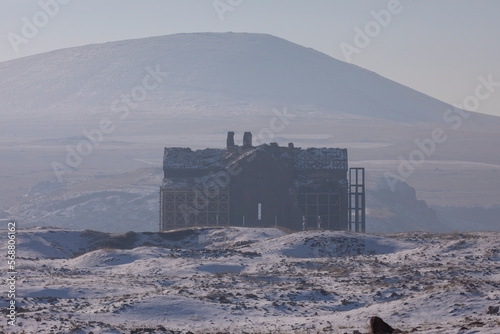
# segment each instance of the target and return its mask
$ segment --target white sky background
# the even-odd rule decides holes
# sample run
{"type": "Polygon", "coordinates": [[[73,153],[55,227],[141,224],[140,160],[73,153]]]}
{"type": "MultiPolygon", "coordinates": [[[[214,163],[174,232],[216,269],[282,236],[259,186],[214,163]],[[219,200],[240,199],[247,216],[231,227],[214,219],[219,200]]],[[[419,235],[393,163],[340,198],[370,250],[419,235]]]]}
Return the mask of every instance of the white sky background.
{"type": "MultiPolygon", "coordinates": [[[[389,2],[398,0],[214,0],[231,5],[232,11],[225,12],[222,21],[210,0],[0,0],[0,62],[62,48],[97,43],[185,32],[254,32],[271,34],[301,45],[315,49],[343,61],[347,61],[339,45],[344,42],[354,46],[355,26],[364,30],[367,23],[374,20],[371,11],[377,12],[387,8],[389,2]],[[22,37],[23,17],[33,23],[33,16],[42,10],[39,3],[61,2],[57,14],[49,19],[34,37],[28,38],[26,44],[20,44],[17,54],[9,41],[9,33],[15,33],[22,37]]],[[[467,96],[473,95],[479,76],[487,77],[492,73],[494,81],[500,82],[500,0],[399,0],[401,11],[391,17],[391,22],[372,38],[368,46],[360,49],[360,54],[352,54],[352,63],[451,104],[462,103],[467,96]]],[[[481,102],[478,111],[500,116],[500,86],[490,98],[481,102]]]]}

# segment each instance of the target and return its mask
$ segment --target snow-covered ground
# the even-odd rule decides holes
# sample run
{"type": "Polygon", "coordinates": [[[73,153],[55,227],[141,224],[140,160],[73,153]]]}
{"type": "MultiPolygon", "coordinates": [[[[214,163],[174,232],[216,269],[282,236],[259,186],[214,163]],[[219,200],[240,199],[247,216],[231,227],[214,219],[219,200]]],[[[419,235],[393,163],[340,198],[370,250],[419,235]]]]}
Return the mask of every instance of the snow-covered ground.
{"type": "MultiPolygon", "coordinates": [[[[493,311],[500,305],[500,233],[433,234],[427,233],[405,233],[389,235],[354,234],[345,232],[311,231],[288,234],[278,229],[232,228],[191,229],[164,233],[142,233],[110,234],[88,230],[82,231],[39,228],[19,230],[17,235],[18,277],[18,329],[13,331],[2,324],[7,333],[134,333],[280,333],[337,333],[368,332],[368,321],[371,316],[380,316],[394,327],[402,330],[429,333],[498,333],[500,329],[500,316],[493,311]]],[[[6,233],[2,233],[2,252],[6,255],[6,233]]],[[[0,306],[4,310],[8,301],[2,296],[0,306]]]]}

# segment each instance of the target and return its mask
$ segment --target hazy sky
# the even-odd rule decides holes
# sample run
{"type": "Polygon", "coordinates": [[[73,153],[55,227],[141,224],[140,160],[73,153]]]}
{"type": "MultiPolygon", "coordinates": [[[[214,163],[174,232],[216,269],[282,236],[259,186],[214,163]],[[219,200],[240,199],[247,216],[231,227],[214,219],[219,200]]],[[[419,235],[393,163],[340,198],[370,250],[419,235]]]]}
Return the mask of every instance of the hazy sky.
{"type": "MultiPolygon", "coordinates": [[[[349,0],[134,0],[1,0],[0,6],[0,62],[66,47],[185,32],[251,32],[268,33],[307,47],[311,47],[341,60],[350,62],[449,103],[460,104],[470,96],[474,96],[477,86],[481,84],[479,77],[496,82],[500,82],[500,0],[380,0],[361,1],[349,0]]],[[[500,84],[489,87],[492,93],[480,101],[476,111],[500,115],[500,84]]],[[[488,92],[483,87],[481,93],[488,92]]]]}

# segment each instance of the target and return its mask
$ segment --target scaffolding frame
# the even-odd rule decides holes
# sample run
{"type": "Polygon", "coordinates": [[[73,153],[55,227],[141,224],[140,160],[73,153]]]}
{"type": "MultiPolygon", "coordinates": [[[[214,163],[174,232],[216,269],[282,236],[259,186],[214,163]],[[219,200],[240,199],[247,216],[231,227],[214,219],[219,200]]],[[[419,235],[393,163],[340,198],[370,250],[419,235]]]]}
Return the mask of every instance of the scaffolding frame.
{"type": "Polygon", "coordinates": [[[348,230],[351,231],[364,233],[366,228],[365,215],[365,169],[358,167],[349,168],[349,182],[348,205],[348,230]]]}
{"type": "Polygon", "coordinates": [[[341,193],[302,193],[298,195],[298,204],[304,215],[305,229],[339,229],[342,225],[342,198],[341,193]]]}
{"type": "Polygon", "coordinates": [[[229,226],[229,213],[230,209],[229,200],[229,190],[220,190],[215,194],[209,194],[208,196],[200,191],[194,190],[169,190],[160,188],[159,230],[163,231],[180,228],[203,226],[229,226]]]}

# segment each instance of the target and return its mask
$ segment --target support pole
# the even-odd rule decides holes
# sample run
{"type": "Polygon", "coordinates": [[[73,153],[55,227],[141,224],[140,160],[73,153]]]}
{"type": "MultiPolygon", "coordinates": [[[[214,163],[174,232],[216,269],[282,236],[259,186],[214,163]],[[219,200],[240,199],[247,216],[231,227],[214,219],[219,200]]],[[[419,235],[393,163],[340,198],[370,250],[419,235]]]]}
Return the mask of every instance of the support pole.
{"type": "Polygon", "coordinates": [[[360,232],[364,233],[366,229],[365,216],[365,168],[349,168],[349,183],[348,206],[348,230],[351,231],[360,232]]]}

